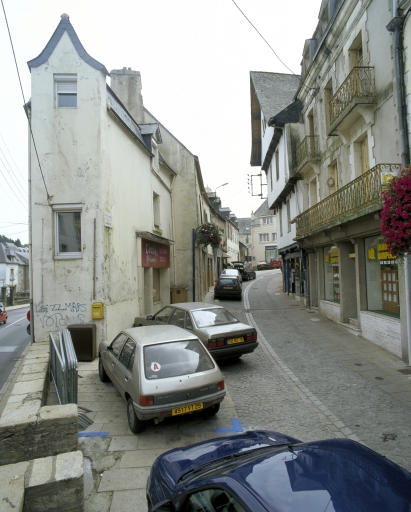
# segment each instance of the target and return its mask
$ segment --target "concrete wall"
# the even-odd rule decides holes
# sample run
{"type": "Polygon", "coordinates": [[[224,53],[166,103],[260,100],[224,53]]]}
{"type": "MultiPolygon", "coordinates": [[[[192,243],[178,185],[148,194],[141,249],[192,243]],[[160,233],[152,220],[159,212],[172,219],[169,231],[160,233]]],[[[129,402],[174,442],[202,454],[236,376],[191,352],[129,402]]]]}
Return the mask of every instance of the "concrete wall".
{"type": "Polygon", "coordinates": [[[341,318],[341,309],[340,304],[328,301],[323,300],[319,300],[319,309],[321,313],[329,319],[335,322],[340,322],[341,318]]]}
{"type": "Polygon", "coordinates": [[[361,333],[362,336],[399,357],[402,357],[401,349],[400,326],[400,320],[375,313],[367,311],[360,311],[361,333]]]}

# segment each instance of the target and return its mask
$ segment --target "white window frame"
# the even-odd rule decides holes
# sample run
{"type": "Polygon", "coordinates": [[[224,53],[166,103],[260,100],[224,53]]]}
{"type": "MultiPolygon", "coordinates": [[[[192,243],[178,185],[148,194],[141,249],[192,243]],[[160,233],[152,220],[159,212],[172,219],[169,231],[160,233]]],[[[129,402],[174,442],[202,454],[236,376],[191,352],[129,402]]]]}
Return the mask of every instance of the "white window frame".
{"type": "Polygon", "coordinates": [[[77,74],[55,74],[54,77],[55,99],[55,104],[56,108],[71,109],[76,109],[78,105],[77,74]],[[59,104],[59,97],[66,95],[72,95],[74,94],[76,98],[76,106],[65,106],[59,104]],[[58,87],[64,85],[66,87],[58,87]]]}
{"type": "Polygon", "coordinates": [[[260,233],[259,236],[259,242],[262,243],[269,242],[269,233],[260,233]]]}
{"type": "Polygon", "coordinates": [[[54,255],[55,259],[78,259],[83,257],[82,252],[82,242],[83,238],[82,225],[83,225],[82,212],[83,207],[82,204],[56,204],[52,206],[53,213],[54,229],[54,255]],[[59,252],[59,241],[58,218],[58,213],[75,213],[80,211],[80,242],[81,250],[74,252],[59,252]]]}

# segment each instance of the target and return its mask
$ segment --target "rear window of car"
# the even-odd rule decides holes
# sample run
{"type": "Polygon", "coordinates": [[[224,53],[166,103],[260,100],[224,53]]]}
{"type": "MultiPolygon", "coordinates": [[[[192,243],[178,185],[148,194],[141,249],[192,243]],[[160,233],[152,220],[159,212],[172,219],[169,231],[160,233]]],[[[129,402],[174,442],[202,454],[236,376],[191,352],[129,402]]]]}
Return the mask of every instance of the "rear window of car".
{"type": "Polygon", "coordinates": [[[221,286],[238,286],[239,284],[238,278],[237,277],[235,278],[223,278],[218,280],[218,285],[221,286]]]}
{"type": "MultiPolygon", "coordinates": [[[[233,323],[239,323],[238,319],[228,311],[222,308],[211,308],[209,309],[205,309],[193,311],[192,315],[197,327],[200,328],[233,323]]],[[[235,285],[239,283],[235,280],[235,285]]]]}
{"type": "Polygon", "coordinates": [[[187,340],[144,346],[144,368],[146,378],[150,380],[167,378],[193,374],[213,369],[215,366],[213,361],[199,340],[187,340]]]}

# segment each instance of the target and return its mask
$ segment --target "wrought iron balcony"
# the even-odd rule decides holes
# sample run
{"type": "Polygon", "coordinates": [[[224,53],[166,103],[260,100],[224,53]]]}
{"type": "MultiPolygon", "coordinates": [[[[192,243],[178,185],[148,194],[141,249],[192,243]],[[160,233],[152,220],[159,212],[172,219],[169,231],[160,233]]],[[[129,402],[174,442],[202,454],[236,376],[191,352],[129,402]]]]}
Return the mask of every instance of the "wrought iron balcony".
{"type": "Polygon", "coordinates": [[[296,226],[296,238],[301,239],[313,234],[333,227],[355,219],[372,212],[380,210],[382,206],[381,185],[383,176],[388,173],[395,175],[399,173],[401,168],[400,164],[379,164],[336,191],[295,218],[296,226]]]}
{"type": "Polygon", "coordinates": [[[296,148],[296,158],[297,170],[301,170],[307,163],[320,159],[319,143],[318,136],[306,136],[302,141],[296,148]]]}
{"type": "Polygon", "coordinates": [[[347,117],[357,104],[371,104],[376,102],[375,79],[374,67],[364,66],[358,66],[353,68],[347,77],[333,96],[330,101],[329,106],[329,134],[347,117]]]}

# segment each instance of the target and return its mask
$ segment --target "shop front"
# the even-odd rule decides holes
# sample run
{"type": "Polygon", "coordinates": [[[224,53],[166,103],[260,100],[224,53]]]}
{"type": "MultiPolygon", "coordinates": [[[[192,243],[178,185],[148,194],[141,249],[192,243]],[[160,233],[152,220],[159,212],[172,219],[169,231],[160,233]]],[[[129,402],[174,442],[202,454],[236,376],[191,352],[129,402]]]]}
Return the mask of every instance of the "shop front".
{"type": "Polygon", "coordinates": [[[166,243],[160,243],[150,239],[142,238],[141,243],[141,261],[144,272],[144,309],[146,314],[150,314],[170,302],[170,278],[169,274],[170,262],[170,246],[166,243]]]}

